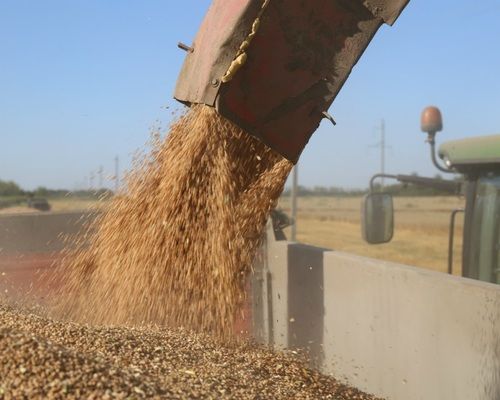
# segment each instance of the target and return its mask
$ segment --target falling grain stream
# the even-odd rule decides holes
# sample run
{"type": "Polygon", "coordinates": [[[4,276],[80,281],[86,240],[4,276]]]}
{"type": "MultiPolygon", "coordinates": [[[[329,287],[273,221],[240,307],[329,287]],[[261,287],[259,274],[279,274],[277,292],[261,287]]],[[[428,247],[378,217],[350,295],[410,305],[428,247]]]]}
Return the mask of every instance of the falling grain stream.
{"type": "Polygon", "coordinates": [[[195,106],[171,126],[169,135],[163,140],[157,139],[149,155],[136,164],[121,192],[111,200],[83,235],[71,242],[62,262],[55,270],[54,279],[59,284],[45,308],[30,311],[0,305],[0,399],[31,398],[106,398],[349,399],[371,399],[371,397],[308,368],[303,360],[292,352],[275,352],[232,337],[235,323],[246,296],[245,286],[270,212],[276,204],[292,166],[290,162],[205,106],[195,106]]]}

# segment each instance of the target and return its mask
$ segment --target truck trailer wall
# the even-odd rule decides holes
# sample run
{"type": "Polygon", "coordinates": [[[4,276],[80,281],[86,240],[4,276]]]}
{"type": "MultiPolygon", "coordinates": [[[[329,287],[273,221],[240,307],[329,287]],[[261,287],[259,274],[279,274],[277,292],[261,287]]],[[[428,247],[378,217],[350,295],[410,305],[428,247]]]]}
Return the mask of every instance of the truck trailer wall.
{"type": "Polygon", "coordinates": [[[313,364],[363,390],[391,400],[439,399],[500,400],[500,286],[396,264],[289,242],[270,242],[267,246],[267,264],[263,268],[268,270],[269,306],[273,319],[265,322],[272,337],[267,343],[274,343],[280,347],[304,347],[309,349],[313,364]]]}

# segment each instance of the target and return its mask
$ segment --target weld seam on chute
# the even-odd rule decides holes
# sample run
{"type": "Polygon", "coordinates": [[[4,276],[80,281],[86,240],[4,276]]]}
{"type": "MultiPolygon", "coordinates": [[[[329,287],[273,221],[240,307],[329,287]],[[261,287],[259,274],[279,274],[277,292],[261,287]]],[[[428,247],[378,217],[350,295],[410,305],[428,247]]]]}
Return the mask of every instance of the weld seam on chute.
{"type": "Polygon", "coordinates": [[[232,62],[227,71],[221,79],[222,83],[226,83],[232,80],[235,75],[240,68],[245,64],[247,59],[247,55],[246,51],[249,47],[252,41],[256,35],[260,26],[261,18],[270,1],[271,0],[264,0],[263,4],[258,14],[257,18],[253,22],[251,31],[244,41],[242,42],[234,60],[232,62]]]}

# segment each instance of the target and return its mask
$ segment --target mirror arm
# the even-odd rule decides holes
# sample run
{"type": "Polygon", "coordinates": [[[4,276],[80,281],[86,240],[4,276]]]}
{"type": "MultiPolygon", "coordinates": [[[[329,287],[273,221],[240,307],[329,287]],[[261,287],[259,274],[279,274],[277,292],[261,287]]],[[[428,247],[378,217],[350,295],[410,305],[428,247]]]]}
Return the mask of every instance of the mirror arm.
{"type": "Polygon", "coordinates": [[[398,179],[398,176],[396,175],[387,174],[383,173],[381,173],[374,175],[370,180],[370,192],[374,192],[374,184],[375,180],[379,178],[383,178],[398,179]]]}
{"type": "Polygon", "coordinates": [[[440,179],[423,177],[408,175],[375,174],[370,181],[370,192],[374,192],[375,188],[375,180],[382,177],[387,178],[394,179],[401,183],[406,184],[412,184],[436,189],[445,191],[451,194],[457,194],[461,192],[462,183],[449,180],[444,180],[440,179]]]}

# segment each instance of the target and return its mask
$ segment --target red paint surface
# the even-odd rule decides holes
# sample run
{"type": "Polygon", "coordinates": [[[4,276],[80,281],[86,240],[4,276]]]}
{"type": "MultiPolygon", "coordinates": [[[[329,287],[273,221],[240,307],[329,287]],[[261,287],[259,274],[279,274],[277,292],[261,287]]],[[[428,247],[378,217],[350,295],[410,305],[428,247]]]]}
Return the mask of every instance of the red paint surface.
{"type": "Polygon", "coordinates": [[[336,58],[344,48],[347,40],[360,31],[359,22],[374,17],[362,6],[346,6],[341,2],[326,0],[319,0],[312,2],[296,0],[276,0],[270,2],[261,19],[260,27],[247,52],[247,61],[230,82],[223,85],[220,96],[219,110],[222,114],[238,123],[290,160],[296,160],[323,118],[322,112],[327,110],[334,98],[334,92],[327,95],[322,92],[305,95],[316,83],[327,80],[332,84],[343,79],[334,70],[336,58]]]}
{"type": "Polygon", "coordinates": [[[37,253],[33,254],[0,255],[0,291],[9,298],[16,299],[32,294],[43,297],[50,292],[49,282],[50,274],[54,267],[60,259],[60,255],[56,254],[37,253]]]}
{"type": "MultiPolygon", "coordinates": [[[[15,300],[20,300],[28,296],[33,296],[41,302],[57,284],[51,278],[51,273],[61,258],[61,254],[34,253],[36,254],[0,255],[0,293],[10,299],[15,300]]],[[[251,320],[252,316],[251,310],[252,304],[250,285],[248,283],[247,290],[248,295],[241,311],[237,314],[234,329],[235,334],[245,336],[249,336],[252,328],[251,320]]]]}
{"type": "Polygon", "coordinates": [[[246,294],[247,292],[246,298],[243,305],[241,309],[237,314],[234,327],[234,333],[237,335],[247,337],[251,336],[252,328],[252,292],[250,282],[251,281],[247,281],[246,294]]]}

